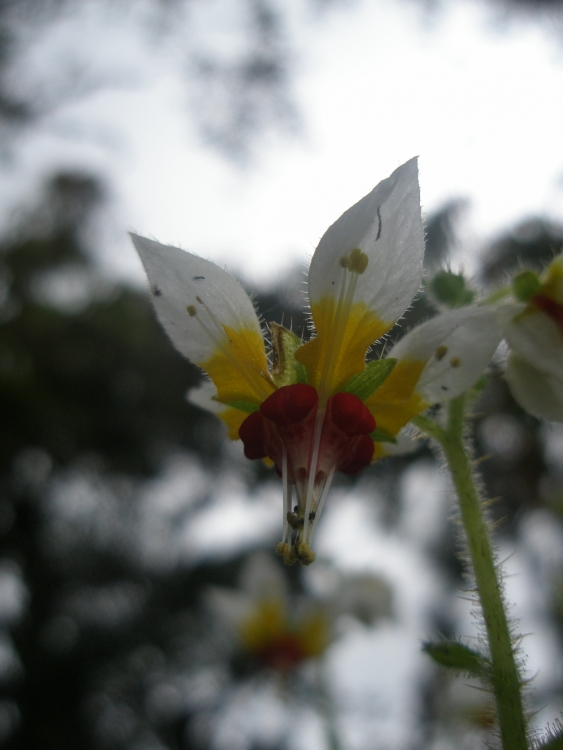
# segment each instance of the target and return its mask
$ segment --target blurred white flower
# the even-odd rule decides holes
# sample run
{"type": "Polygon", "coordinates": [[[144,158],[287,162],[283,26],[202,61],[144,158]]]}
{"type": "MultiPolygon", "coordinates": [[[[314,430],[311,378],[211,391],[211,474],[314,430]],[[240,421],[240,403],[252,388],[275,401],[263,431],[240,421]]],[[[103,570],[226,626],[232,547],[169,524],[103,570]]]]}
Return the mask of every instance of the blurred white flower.
{"type": "Polygon", "coordinates": [[[249,557],[241,572],[239,587],[234,590],[216,586],[208,592],[208,604],[211,610],[230,631],[236,648],[257,661],[259,665],[286,674],[309,659],[321,657],[336,636],[335,620],[343,614],[354,617],[366,625],[371,625],[383,616],[389,616],[391,608],[391,592],[388,585],[379,577],[369,574],[346,576],[337,573],[324,597],[300,597],[290,593],[287,580],[280,566],[264,552],[258,552],[249,557]]]}
{"type": "Polygon", "coordinates": [[[523,272],[514,278],[513,287],[516,297],[525,303],[507,326],[506,338],[511,350],[508,361],[506,376],[512,395],[527,411],[537,417],[563,423],[563,256],[559,255],[551,263],[540,279],[531,272],[523,272]]]}

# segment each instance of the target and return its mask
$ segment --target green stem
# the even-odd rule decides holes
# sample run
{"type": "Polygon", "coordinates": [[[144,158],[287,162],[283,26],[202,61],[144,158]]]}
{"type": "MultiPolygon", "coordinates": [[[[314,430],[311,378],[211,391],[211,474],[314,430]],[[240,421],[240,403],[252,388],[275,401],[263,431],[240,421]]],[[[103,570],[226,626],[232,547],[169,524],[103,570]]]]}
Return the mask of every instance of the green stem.
{"type": "Polygon", "coordinates": [[[490,676],[495,698],[502,746],[504,750],[528,750],[526,724],[521,693],[521,684],[503,599],[503,593],[496,574],[495,561],[478,492],[475,486],[470,461],[465,450],[463,436],[465,394],[451,401],[447,426],[443,428],[426,417],[419,417],[413,420],[418,427],[442,446],[459,500],[461,516],[476,582],[476,586],[486,627],[491,664],[490,676]]]}

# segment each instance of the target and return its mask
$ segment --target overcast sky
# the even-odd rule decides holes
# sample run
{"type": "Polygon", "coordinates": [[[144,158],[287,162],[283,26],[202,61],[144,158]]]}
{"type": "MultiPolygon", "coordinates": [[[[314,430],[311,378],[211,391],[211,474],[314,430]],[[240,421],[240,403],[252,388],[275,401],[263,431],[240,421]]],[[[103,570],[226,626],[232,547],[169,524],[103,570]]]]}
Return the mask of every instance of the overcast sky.
{"type": "MultiPolygon", "coordinates": [[[[242,169],[202,143],[186,109],[186,83],[180,62],[181,32],[152,47],[125,15],[99,15],[94,6],[58,23],[38,37],[17,70],[21,85],[43,92],[62,87],[69,65],[102,74],[119,71],[121,86],[98,90],[62,105],[20,140],[16,160],[0,174],[0,194],[6,211],[43,176],[58,166],[82,166],[108,178],[115,201],[104,244],[105,258],[119,271],[139,280],[141,271],[124,234],[129,229],[193,250],[255,280],[267,280],[296,263],[305,263],[325,229],[348,207],[406,159],[419,154],[423,209],[431,213],[453,196],[470,199],[468,247],[474,250],[482,239],[535,212],[563,218],[563,155],[560,93],[563,89],[563,41],[538,25],[520,22],[494,29],[491,10],[469,2],[452,2],[429,18],[416,3],[367,0],[329,12],[320,20],[297,10],[292,18],[297,52],[294,93],[303,125],[298,135],[270,134],[258,141],[252,166],[242,169]]],[[[220,31],[228,39],[228,23],[220,31]]]]}

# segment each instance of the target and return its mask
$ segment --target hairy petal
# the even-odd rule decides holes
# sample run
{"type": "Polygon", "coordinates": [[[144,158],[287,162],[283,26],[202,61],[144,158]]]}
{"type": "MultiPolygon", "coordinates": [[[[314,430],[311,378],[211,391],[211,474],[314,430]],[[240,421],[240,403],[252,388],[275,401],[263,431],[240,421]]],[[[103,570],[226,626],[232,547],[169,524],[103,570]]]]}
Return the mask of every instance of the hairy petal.
{"type": "MultiPolygon", "coordinates": [[[[506,305],[498,306],[466,307],[446,312],[418,326],[401,339],[389,354],[399,360],[396,371],[400,364],[413,366],[423,364],[418,381],[415,385],[416,392],[430,403],[455,397],[471,386],[483,372],[502,338],[506,323],[520,306],[506,305]]],[[[395,376],[392,372],[389,381],[395,376]]]]}
{"type": "Polygon", "coordinates": [[[506,338],[512,350],[538,370],[563,380],[563,337],[556,323],[541,311],[528,308],[514,318],[508,325],[506,329],[506,338]]]}
{"type": "MultiPolygon", "coordinates": [[[[472,386],[485,370],[503,337],[506,320],[513,313],[507,305],[500,308],[491,306],[463,309],[458,312],[466,312],[465,319],[457,320],[454,329],[442,339],[427,362],[415,390],[427,401],[433,403],[456,397],[472,386]]],[[[431,339],[435,330],[448,323],[438,318],[454,318],[451,312],[426,323],[428,339],[431,339]]]]}
{"type": "Polygon", "coordinates": [[[191,403],[200,408],[208,411],[218,417],[223,421],[227,428],[228,437],[232,440],[238,440],[240,427],[249,414],[238,409],[229,407],[217,401],[217,390],[214,384],[210,381],[204,380],[198,387],[189,390],[187,396],[187,400],[191,403]]]}
{"type": "Polygon", "coordinates": [[[416,159],[412,159],[375,187],[373,191],[348,210],[330,227],[322,238],[312,259],[308,282],[309,299],[317,336],[298,350],[296,358],[308,368],[310,382],[320,390],[321,401],[325,401],[355,374],[365,368],[365,353],[368,347],[385,333],[410,303],[420,284],[424,244],[416,159]]]}
{"type": "Polygon", "coordinates": [[[131,235],[149,278],[153,302],[160,322],[178,350],[208,372],[215,383],[220,401],[250,400],[260,402],[275,389],[269,381],[266,355],[259,322],[251,300],[238,282],[215,264],[175,247],[164,245],[137,235],[131,235]]]}
{"type": "Polygon", "coordinates": [[[412,453],[418,450],[421,446],[421,442],[405,430],[399,432],[396,439],[396,443],[387,442],[378,444],[381,448],[382,453],[387,456],[404,455],[412,453]]]}
{"type": "Polygon", "coordinates": [[[524,409],[536,417],[558,422],[563,422],[563,380],[551,373],[545,373],[536,368],[529,362],[512,353],[509,359],[506,375],[506,379],[513,396],[524,409]]]}
{"type": "Polygon", "coordinates": [[[502,307],[468,307],[446,312],[416,327],[399,341],[388,354],[399,361],[385,382],[366,402],[379,427],[394,435],[416,415],[433,403],[455,397],[471,386],[483,372],[501,340],[506,322],[518,307],[506,305],[502,307]]]}
{"type": "Polygon", "coordinates": [[[372,191],[344,213],[326,232],[321,239],[312,259],[308,281],[308,291],[310,302],[313,307],[325,296],[333,296],[342,276],[341,258],[358,247],[368,257],[368,264],[359,277],[354,300],[363,302],[383,320],[395,321],[410,303],[420,284],[424,249],[423,229],[421,216],[417,161],[415,157],[397,169],[390,177],[380,182],[372,191]]]}

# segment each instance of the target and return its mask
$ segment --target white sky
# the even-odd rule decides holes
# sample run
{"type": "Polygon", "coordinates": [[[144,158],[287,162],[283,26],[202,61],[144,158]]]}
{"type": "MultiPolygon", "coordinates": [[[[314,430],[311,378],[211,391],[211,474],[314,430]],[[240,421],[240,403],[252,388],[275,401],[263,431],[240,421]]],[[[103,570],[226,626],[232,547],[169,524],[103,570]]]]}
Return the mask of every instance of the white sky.
{"type": "Polygon", "coordinates": [[[469,219],[473,239],[488,236],[537,211],[563,220],[563,146],[561,135],[563,76],[563,44],[536,25],[516,23],[501,32],[493,30],[490,10],[458,0],[429,20],[415,3],[384,0],[365,1],[331,12],[321,21],[294,16],[298,57],[295,90],[304,128],[297,138],[270,135],[259,143],[253,167],[243,171],[201,143],[186,113],[186,83],[179,66],[178,38],[157,49],[118,14],[110,18],[90,10],[58,24],[38,40],[18,71],[19,83],[44,93],[63,86],[67,68],[83,69],[103,75],[119,71],[124,84],[118,89],[101,90],[60,107],[20,141],[16,160],[0,176],[0,198],[6,212],[41,177],[57,166],[84,166],[108,177],[116,200],[104,247],[106,260],[123,273],[141,279],[140,267],[124,235],[128,229],[195,251],[255,280],[266,280],[295,263],[305,263],[325,229],[348,207],[411,155],[420,154],[422,203],[430,213],[451,197],[469,197],[472,207],[469,219]]]}

